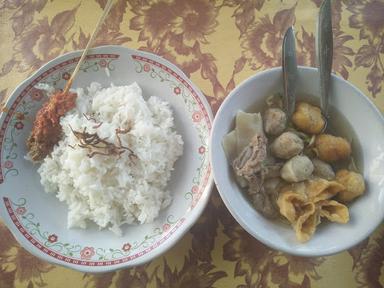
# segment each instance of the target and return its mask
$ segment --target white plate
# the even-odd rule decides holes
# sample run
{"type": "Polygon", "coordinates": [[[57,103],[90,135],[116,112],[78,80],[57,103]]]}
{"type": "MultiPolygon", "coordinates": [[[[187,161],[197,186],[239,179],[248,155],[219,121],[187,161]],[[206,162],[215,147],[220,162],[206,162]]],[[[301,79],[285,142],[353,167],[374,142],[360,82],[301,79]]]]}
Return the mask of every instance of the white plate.
{"type": "Polygon", "coordinates": [[[87,272],[103,272],[141,264],[158,256],[176,243],[200,216],[209,198],[212,184],[211,169],[208,154],[208,141],[211,128],[212,114],[208,103],[198,88],[174,65],[156,55],[117,46],[105,46],[92,49],[73,84],[73,88],[84,87],[95,81],[106,87],[112,83],[116,85],[128,85],[135,81],[142,87],[144,97],[155,95],[169,102],[173,110],[176,128],[184,139],[184,155],[176,162],[169,186],[173,199],[172,204],[161,213],[154,223],[143,225],[123,225],[123,237],[118,237],[108,230],[99,231],[95,224],[89,225],[89,229],[67,229],[67,207],[54,196],[44,192],[35,166],[24,159],[26,152],[26,140],[31,130],[35,114],[44,101],[41,91],[33,87],[40,83],[46,83],[61,89],[73,70],[82,52],[72,52],[56,58],[45,65],[16,88],[7,103],[5,112],[0,116],[0,139],[1,147],[0,164],[0,215],[21,245],[33,254],[47,261],[87,272]]]}
{"type": "MultiPolygon", "coordinates": [[[[215,117],[211,140],[211,160],[214,177],[218,190],[226,206],[243,228],[260,241],[273,248],[292,254],[304,256],[318,256],[336,253],[349,248],[355,245],[370,235],[375,228],[381,223],[384,217],[384,118],[372,102],[350,83],[337,76],[332,75],[331,105],[335,106],[352,126],[358,138],[352,140],[360,142],[362,153],[361,157],[364,170],[364,177],[366,181],[366,193],[349,205],[350,209],[350,222],[346,225],[334,223],[322,223],[311,240],[303,244],[297,241],[293,229],[280,221],[272,221],[265,218],[256,211],[239,188],[233,178],[232,170],[228,163],[221,144],[224,135],[234,128],[234,117],[239,109],[251,112],[261,112],[261,108],[264,104],[267,97],[282,90],[282,73],[281,68],[274,68],[263,72],[249,78],[233,90],[223,103],[215,117]]],[[[306,67],[299,67],[299,71],[297,87],[297,95],[320,95],[319,88],[319,77],[317,69],[306,67]]]]}

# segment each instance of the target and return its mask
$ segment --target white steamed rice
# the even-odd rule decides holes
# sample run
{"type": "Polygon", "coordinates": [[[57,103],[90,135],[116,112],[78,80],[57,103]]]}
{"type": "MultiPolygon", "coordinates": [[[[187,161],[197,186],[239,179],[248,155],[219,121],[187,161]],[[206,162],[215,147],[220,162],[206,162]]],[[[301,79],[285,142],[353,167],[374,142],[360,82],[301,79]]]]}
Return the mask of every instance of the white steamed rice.
{"type": "Polygon", "coordinates": [[[71,111],[61,119],[64,135],[61,141],[55,147],[51,155],[46,157],[38,170],[41,177],[41,182],[46,192],[56,193],[58,199],[65,202],[68,206],[68,228],[86,228],[88,219],[94,222],[101,228],[109,228],[117,234],[121,234],[120,226],[125,223],[147,223],[153,221],[158,215],[160,210],[169,205],[171,201],[171,194],[166,188],[174,164],[178,157],[182,155],[183,143],[181,136],[174,131],[174,121],[171,109],[168,103],[154,96],[145,101],[142,96],[142,89],[135,83],[129,86],[110,87],[103,89],[99,83],[92,83],[88,89],[77,89],[78,98],[75,109],[71,111]],[[97,155],[91,158],[87,157],[88,150],[77,146],[79,142],[72,132],[70,126],[76,131],[83,131],[85,126],[88,133],[97,132],[100,138],[107,138],[108,142],[117,144],[115,130],[131,127],[130,133],[120,135],[122,145],[128,147],[133,150],[138,159],[133,161],[129,159],[127,150],[119,157],[97,155]],[[98,122],[104,123],[98,128],[93,128],[95,123],[86,119],[83,114],[93,115],[98,122]]]}

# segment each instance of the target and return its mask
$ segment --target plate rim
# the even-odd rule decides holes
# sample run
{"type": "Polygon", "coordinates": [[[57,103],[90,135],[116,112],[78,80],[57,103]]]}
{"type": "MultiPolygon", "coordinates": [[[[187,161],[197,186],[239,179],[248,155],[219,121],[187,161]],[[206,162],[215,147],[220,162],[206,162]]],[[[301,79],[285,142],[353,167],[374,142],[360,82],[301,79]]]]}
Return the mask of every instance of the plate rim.
{"type": "MultiPolygon", "coordinates": [[[[59,260],[42,252],[28,241],[24,237],[11,220],[9,215],[5,211],[6,209],[4,205],[0,210],[1,219],[12,234],[17,242],[30,253],[37,257],[55,265],[58,265],[84,272],[90,272],[95,273],[113,271],[124,268],[132,267],[144,264],[156,258],[165,253],[180,241],[183,237],[197,221],[206,207],[211,195],[214,182],[211,161],[208,152],[207,163],[207,169],[210,173],[204,190],[201,194],[198,205],[190,212],[189,208],[181,218],[185,217],[185,219],[172,235],[169,236],[170,241],[165,241],[159,245],[159,249],[154,249],[149,252],[146,257],[139,257],[122,263],[105,266],[94,266],[78,265],[59,260]]],[[[189,85],[197,95],[207,112],[210,125],[208,128],[207,145],[209,152],[211,148],[209,139],[213,128],[213,115],[211,107],[205,96],[197,85],[192,82],[179,67],[163,57],[159,55],[145,51],[130,48],[118,45],[105,45],[94,47],[88,51],[88,55],[106,52],[110,49],[123,51],[124,50],[130,54],[134,54],[153,59],[157,58],[164,62],[164,66],[168,67],[175,72],[189,85]]],[[[48,67],[53,66],[58,62],[80,56],[83,50],[77,50],[62,54],[47,62],[25,79],[18,84],[7,99],[3,107],[8,109],[14,103],[15,98],[19,96],[20,92],[24,89],[48,67]]],[[[6,118],[7,113],[1,111],[0,120],[1,126],[6,118]]]]}

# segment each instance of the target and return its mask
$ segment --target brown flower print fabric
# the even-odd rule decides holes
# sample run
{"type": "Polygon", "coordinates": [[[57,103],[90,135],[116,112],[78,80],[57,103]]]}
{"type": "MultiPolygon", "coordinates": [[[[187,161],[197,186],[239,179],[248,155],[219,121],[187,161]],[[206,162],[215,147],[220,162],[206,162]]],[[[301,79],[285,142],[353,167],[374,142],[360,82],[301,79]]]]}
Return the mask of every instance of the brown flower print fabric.
{"type": "Polygon", "coordinates": [[[358,37],[362,44],[357,51],[354,58],[354,63],[357,68],[361,67],[368,68],[369,71],[366,77],[368,84],[368,90],[375,98],[382,90],[384,75],[383,55],[384,51],[384,19],[383,15],[384,11],[384,2],[379,0],[372,1],[358,0],[360,1],[352,1],[346,5],[347,10],[353,14],[349,18],[349,25],[351,28],[359,30],[359,35],[358,37]]]}

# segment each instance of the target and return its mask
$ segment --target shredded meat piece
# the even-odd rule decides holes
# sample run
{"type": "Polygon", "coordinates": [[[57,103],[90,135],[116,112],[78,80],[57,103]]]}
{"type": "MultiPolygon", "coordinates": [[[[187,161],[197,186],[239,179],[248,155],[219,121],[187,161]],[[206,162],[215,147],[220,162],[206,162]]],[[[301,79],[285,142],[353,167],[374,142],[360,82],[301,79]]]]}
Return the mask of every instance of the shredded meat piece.
{"type": "Polygon", "coordinates": [[[37,113],[32,130],[31,134],[27,140],[27,146],[29,153],[29,155],[33,161],[41,161],[52,152],[54,145],[58,143],[61,137],[62,128],[60,124],[60,118],[66,114],[67,112],[75,107],[77,95],[76,93],[70,93],[65,94],[60,92],[51,96],[48,100],[37,113]]]}
{"type": "Polygon", "coordinates": [[[248,189],[248,193],[254,206],[260,213],[269,218],[276,218],[278,215],[277,207],[274,202],[275,195],[264,188],[264,182],[267,178],[274,177],[275,173],[279,177],[281,165],[279,163],[267,165],[267,138],[262,134],[256,134],[251,140],[251,141],[233,162],[233,166],[235,173],[239,176],[243,177],[247,180],[249,185],[248,189]]]}
{"type": "Polygon", "coordinates": [[[253,175],[259,172],[262,168],[263,161],[265,161],[267,157],[267,139],[264,135],[260,134],[256,134],[251,140],[251,142],[244,149],[240,154],[233,162],[233,167],[237,175],[244,177],[248,180],[248,178],[253,178],[253,175]]]}
{"type": "Polygon", "coordinates": [[[105,156],[116,155],[120,157],[125,151],[128,151],[129,153],[128,157],[132,160],[138,158],[131,149],[122,145],[121,140],[119,134],[125,134],[129,132],[129,128],[124,130],[118,128],[115,131],[118,144],[110,143],[105,140],[107,139],[101,139],[97,133],[90,133],[86,132],[86,127],[82,132],[78,131],[74,131],[70,125],[70,128],[72,132],[79,141],[78,147],[86,149],[90,152],[86,155],[90,158],[96,155],[103,155],[105,156]]]}

